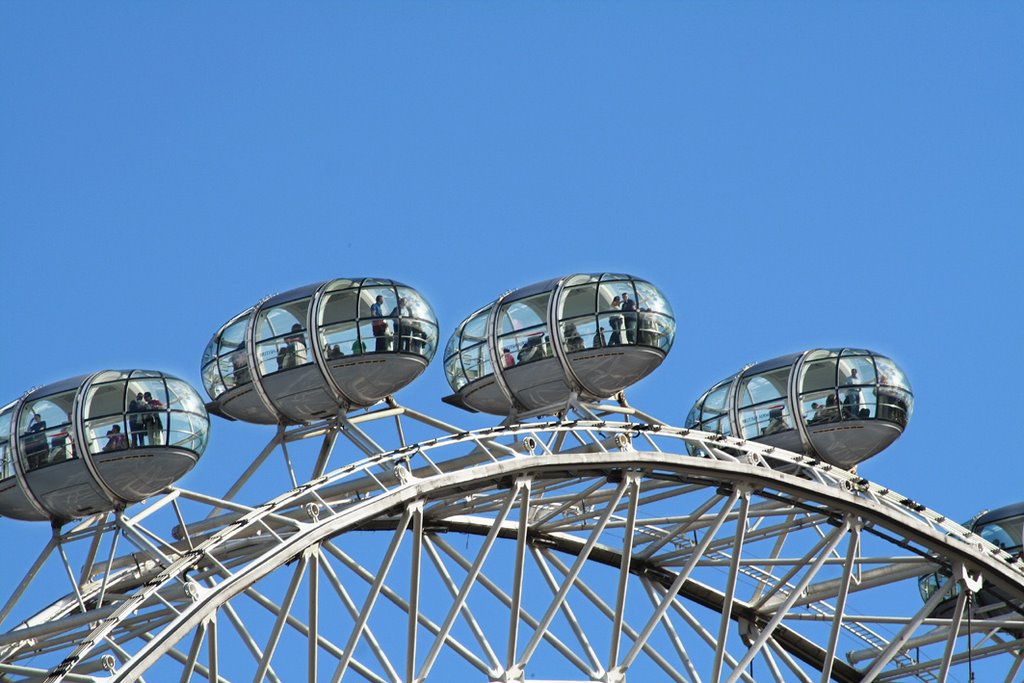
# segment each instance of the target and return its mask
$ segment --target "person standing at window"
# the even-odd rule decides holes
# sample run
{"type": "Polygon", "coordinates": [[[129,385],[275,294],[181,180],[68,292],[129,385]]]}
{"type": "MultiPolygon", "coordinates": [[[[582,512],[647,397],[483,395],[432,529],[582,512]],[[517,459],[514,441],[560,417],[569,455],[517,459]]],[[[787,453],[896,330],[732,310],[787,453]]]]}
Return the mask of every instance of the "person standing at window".
{"type": "Polygon", "coordinates": [[[623,292],[621,296],[621,306],[625,320],[626,336],[629,344],[636,344],[637,319],[637,306],[635,301],[630,298],[628,292],[623,292]]]}
{"type": "Polygon", "coordinates": [[[411,331],[407,322],[403,322],[403,318],[411,318],[411,311],[407,303],[406,297],[399,297],[397,305],[392,309],[390,316],[395,319],[395,333],[399,340],[400,349],[406,352],[410,352],[410,343],[411,331]]]}
{"type": "Polygon", "coordinates": [[[160,414],[164,404],[158,399],[153,397],[150,392],[144,392],[144,399],[148,407],[147,412],[144,419],[147,427],[147,434],[150,446],[163,445],[163,426],[160,414]]]}
{"type": "Polygon", "coordinates": [[[611,345],[618,345],[623,343],[622,333],[623,321],[623,316],[618,312],[622,310],[622,304],[619,296],[615,296],[612,300],[610,307],[615,313],[608,318],[612,329],[608,344],[611,345]]]}
{"type": "Polygon", "coordinates": [[[375,352],[385,352],[390,350],[390,339],[391,333],[386,322],[383,318],[383,312],[384,297],[381,295],[377,295],[374,304],[371,305],[370,312],[373,318],[372,323],[372,332],[375,339],[375,352]]]}
{"type": "Polygon", "coordinates": [[[146,428],[144,420],[145,416],[144,414],[148,409],[143,392],[138,392],[133,400],[129,402],[128,411],[128,419],[131,436],[131,444],[133,448],[145,446],[146,428]]]}

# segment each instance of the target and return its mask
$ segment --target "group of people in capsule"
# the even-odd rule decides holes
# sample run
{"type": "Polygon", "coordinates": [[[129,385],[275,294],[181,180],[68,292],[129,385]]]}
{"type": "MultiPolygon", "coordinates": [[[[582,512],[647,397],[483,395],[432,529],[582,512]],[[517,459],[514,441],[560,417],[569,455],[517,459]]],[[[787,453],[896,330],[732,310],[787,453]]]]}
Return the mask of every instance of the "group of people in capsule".
{"type": "MultiPolygon", "coordinates": [[[[106,442],[101,450],[105,452],[127,449],[129,445],[133,448],[163,445],[163,421],[159,413],[164,409],[163,403],[149,392],[139,392],[128,405],[128,436],[123,432],[120,424],[113,424],[105,435],[106,442]]],[[[74,445],[72,437],[71,416],[67,416],[61,432],[54,434],[47,440],[47,422],[37,411],[32,416],[23,435],[24,450],[29,469],[33,469],[74,457],[74,445]]]]}
{"type": "MultiPolygon", "coordinates": [[[[888,399],[884,396],[879,396],[879,415],[872,415],[873,401],[866,401],[864,395],[864,387],[860,386],[862,382],[857,368],[851,368],[850,373],[838,395],[834,392],[825,397],[824,401],[814,401],[806,410],[805,418],[808,425],[813,425],[834,422],[841,420],[866,419],[873,417],[882,417],[896,421],[900,419],[880,414],[888,406],[887,399],[897,404],[899,414],[906,414],[906,404],[899,399],[888,399]]],[[[767,426],[761,430],[761,435],[766,436],[792,428],[783,405],[770,408],[767,426]]],[[[879,390],[890,384],[886,375],[880,375],[878,380],[879,390]]]]}
{"type": "MultiPolygon", "coordinates": [[[[395,350],[422,355],[429,336],[419,323],[414,319],[406,297],[400,297],[396,305],[385,315],[385,298],[379,294],[370,308],[371,329],[374,340],[373,352],[387,352],[395,350]]],[[[276,352],[276,370],[281,371],[305,365],[309,360],[308,344],[302,324],[294,323],[288,336],[284,337],[276,352]]],[[[326,345],[327,360],[336,360],[349,355],[361,355],[369,351],[364,338],[356,338],[348,348],[348,355],[338,342],[326,345]]],[[[244,348],[239,348],[232,356],[234,384],[239,385],[250,381],[247,356],[244,348]]]]}
{"type": "MultiPolygon", "coordinates": [[[[406,296],[399,297],[396,305],[385,315],[386,305],[384,295],[376,295],[374,303],[370,305],[371,329],[374,353],[398,351],[423,355],[428,339],[428,334],[414,318],[406,296]]],[[[361,355],[370,351],[363,337],[357,337],[348,348],[351,355],[361,355]]],[[[328,360],[336,360],[344,357],[346,353],[339,343],[329,344],[326,349],[328,360]]],[[[286,355],[283,366],[279,358],[279,369],[286,369],[305,361],[293,363],[286,355]]]]}
{"type": "MultiPolygon", "coordinates": [[[[652,319],[647,323],[648,317],[643,314],[648,311],[625,291],[611,299],[609,308],[601,318],[608,323],[610,330],[599,324],[593,334],[587,334],[590,338],[590,345],[574,322],[565,322],[562,327],[567,353],[619,345],[633,345],[637,344],[653,346],[658,345],[655,338],[659,333],[652,327],[657,323],[652,319]]],[[[502,354],[505,367],[510,367],[553,355],[549,343],[543,333],[536,333],[528,336],[514,356],[509,346],[503,346],[502,354]]]]}

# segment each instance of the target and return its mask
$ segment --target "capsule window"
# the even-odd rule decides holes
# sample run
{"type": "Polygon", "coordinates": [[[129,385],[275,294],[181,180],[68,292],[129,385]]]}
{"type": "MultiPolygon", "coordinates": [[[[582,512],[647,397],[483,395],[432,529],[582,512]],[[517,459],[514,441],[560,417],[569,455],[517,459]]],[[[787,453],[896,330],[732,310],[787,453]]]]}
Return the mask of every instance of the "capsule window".
{"type": "Polygon", "coordinates": [[[739,391],[740,400],[738,404],[742,407],[763,403],[767,401],[777,401],[786,397],[790,366],[780,368],[757,375],[743,378],[739,391]]]}
{"type": "Polygon", "coordinates": [[[559,329],[564,348],[569,353],[588,349],[607,347],[607,329],[597,323],[597,304],[598,288],[596,282],[587,284],[565,288],[562,294],[559,329]]]}
{"type": "Polygon", "coordinates": [[[0,414],[0,479],[5,479],[14,475],[13,452],[11,434],[11,426],[13,417],[14,407],[13,405],[0,414]]]}
{"type": "Polygon", "coordinates": [[[19,427],[20,454],[27,470],[34,470],[49,465],[58,463],[75,457],[71,425],[71,414],[76,389],[39,399],[27,404],[22,408],[19,427]]]}
{"type": "Polygon", "coordinates": [[[567,353],[571,353],[584,350],[589,347],[594,348],[604,346],[599,339],[595,338],[596,322],[592,318],[565,322],[560,324],[562,342],[567,353]],[[594,341],[589,345],[587,339],[594,341]]]}
{"type": "Polygon", "coordinates": [[[686,426],[706,431],[728,435],[732,434],[728,405],[727,401],[732,380],[728,380],[714,387],[698,400],[690,412],[686,420],[686,426]]]}
{"type": "Polygon", "coordinates": [[[247,312],[228,325],[208,344],[204,357],[202,372],[202,379],[209,395],[215,399],[227,390],[249,383],[252,379],[245,344],[245,335],[250,316],[247,312]]]}
{"type": "Polygon", "coordinates": [[[458,351],[456,355],[446,359],[446,370],[450,383],[456,391],[466,384],[494,373],[486,343],[487,322],[491,306],[478,312],[465,322],[457,336],[458,351]]]}
{"type": "Polygon", "coordinates": [[[498,326],[498,344],[504,360],[506,353],[511,355],[515,366],[554,356],[550,339],[547,333],[546,314],[551,292],[546,292],[539,295],[504,304],[499,311],[498,326]]]}
{"type": "Polygon", "coordinates": [[[876,383],[876,376],[874,364],[870,356],[865,355],[851,356],[845,355],[839,359],[838,372],[839,383],[844,386],[857,385],[869,385],[876,383]]]}
{"type": "Polygon", "coordinates": [[[205,448],[208,435],[208,421],[201,416],[193,413],[172,411],[169,415],[168,446],[185,449],[201,453],[205,448]]]}
{"type": "Polygon", "coordinates": [[[840,413],[838,395],[834,388],[822,391],[810,392],[801,394],[800,401],[801,412],[806,424],[813,425],[839,421],[840,413]]]}
{"type": "Polygon", "coordinates": [[[302,366],[312,362],[312,355],[309,350],[309,342],[306,326],[306,322],[310,297],[271,307],[259,313],[256,326],[256,355],[259,363],[261,376],[302,366]]]}
{"type": "Polygon", "coordinates": [[[878,381],[877,393],[878,397],[878,408],[877,417],[903,426],[907,424],[913,409],[913,399],[909,382],[904,374],[892,360],[881,356],[874,356],[877,369],[878,381]]]}
{"type": "Polygon", "coordinates": [[[186,412],[202,416],[205,414],[205,409],[199,396],[188,384],[183,381],[175,379],[167,379],[166,384],[168,392],[168,405],[171,410],[186,412]]]}
{"type": "Polygon", "coordinates": [[[126,382],[120,381],[92,385],[85,400],[84,414],[86,419],[123,413],[125,408],[125,398],[126,382]]]}
{"type": "Polygon", "coordinates": [[[489,352],[484,344],[479,345],[466,349],[460,354],[466,379],[470,382],[493,374],[493,369],[490,358],[489,352]]]}
{"type": "Polygon", "coordinates": [[[96,418],[85,423],[85,439],[90,453],[110,452],[129,448],[129,438],[130,434],[125,428],[123,415],[96,418]]]}
{"type": "Polygon", "coordinates": [[[90,388],[84,400],[85,440],[91,453],[124,449],[129,447],[129,434],[125,422],[125,395],[127,383],[122,381],[94,383],[90,388]]]}
{"type": "Polygon", "coordinates": [[[328,326],[340,322],[349,322],[357,319],[359,310],[359,291],[356,287],[339,291],[332,291],[323,298],[321,305],[320,322],[322,326],[328,326]]]}
{"type": "Polygon", "coordinates": [[[359,289],[349,281],[342,281],[342,285],[348,284],[349,288],[330,292],[325,295],[320,303],[319,324],[320,339],[328,361],[337,360],[349,355],[362,355],[364,348],[360,341],[358,324],[359,302],[359,289]]]}
{"type": "Polygon", "coordinates": [[[394,288],[388,287],[363,287],[360,303],[360,319],[359,330],[361,339],[366,348],[366,352],[381,353],[395,350],[395,325],[394,321],[398,316],[398,304],[394,288]]]}
{"type": "Polygon", "coordinates": [[[133,379],[128,382],[127,395],[129,399],[126,415],[129,427],[131,447],[160,446],[166,444],[167,410],[169,401],[164,380],[157,378],[133,379]]]}
{"type": "Polygon", "coordinates": [[[685,427],[690,428],[700,428],[700,411],[701,399],[692,407],[685,420],[685,427]]]}
{"type": "Polygon", "coordinates": [[[802,393],[833,389],[837,386],[836,371],[838,359],[834,356],[819,360],[805,361],[802,367],[802,378],[800,388],[802,393]]]}
{"type": "Polygon", "coordinates": [[[731,382],[720,385],[713,389],[707,396],[703,403],[701,411],[701,421],[705,421],[717,419],[728,415],[728,407],[727,403],[728,393],[731,386],[731,382]]]}
{"type": "Polygon", "coordinates": [[[463,370],[458,355],[447,358],[444,362],[445,372],[451,386],[454,391],[458,391],[469,382],[463,370]]]}
{"type": "Polygon", "coordinates": [[[1009,551],[1018,551],[1024,542],[1024,516],[1015,516],[985,524],[974,531],[982,537],[1002,549],[1009,551]]]}
{"type": "Polygon", "coordinates": [[[566,288],[563,294],[562,310],[560,316],[562,320],[569,320],[584,316],[593,316],[596,312],[597,293],[598,289],[595,283],[566,288]]]}
{"type": "Polygon", "coordinates": [[[438,336],[436,318],[427,301],[415,290],[404,287],[397,287],[398,302],[392,312],[395,317],[393,324],[396,337],[396,351],[428,357],[432,357],[436,349],[438,336]]]}
{"type": "Polygon", "coordinates": [[[637,332],[636,343],[661,349],[667,352],[674,338],[675,322],[670,305],[658,289],[649,283],[635,280],[637,315],[637,332]]]}
{"type": "Polygon", "coordinates": [[[766,436],[793,428],[793,422],[786,403],[787,383],[791,366],[787,366],[742,379],[739,389],[739,404],[741,408],[739,415],[743,436],[747,438],[766,436]]]}
{"type": "Polygon", "coordinates": [[[598,317],[598,325],[608,330],[606,341],[608,346],[636,343],[637,320],[635,298],[635,290],[631,281],[625,280],[620,282],[614,282],[602,281],[599,289],[598,300],[598,308],[601,312],[598,317]]]}
{"type": "Polygon", "coordinates": [[[252,379],[247,352],[245,346],[245,335],[249,320],[249,316],[232,324],[226,329],[220,340],[218,355],[218,367],[223,380],[223,386],[228,389],[250,383],[252,379]]]}

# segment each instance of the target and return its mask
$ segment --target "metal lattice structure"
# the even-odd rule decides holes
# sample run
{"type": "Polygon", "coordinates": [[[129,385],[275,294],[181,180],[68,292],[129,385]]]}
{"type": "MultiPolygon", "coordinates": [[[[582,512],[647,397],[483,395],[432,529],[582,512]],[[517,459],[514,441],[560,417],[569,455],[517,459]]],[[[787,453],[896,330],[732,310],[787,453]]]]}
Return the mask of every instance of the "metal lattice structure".
{"type": "Polygon", "coordinates": [[[623,404],[576,404],[575,419],[520,423],[467,432],[392,402],[363,412],[278,431],[232,488],[222,496],[174,487],[137,510],[100,514],[57,530],[0,613],[8,621],[0,638],[0,681],[340,681],[531,681],[810,681],[967,680],[977,670],[988,680],[1017,680],[1024,660],[1024,565],[931,509],[850,472],[759,444],[669,426],[623,404]],[[917,593],[917,577],[937,570],[961,588],[954,600],[942,589],[923,604],[917,593]],[[248,490],[258,481],[281,480],[268,472],[279,455],[289,474],[281,494],[263,498],[248,490]],[[44,610],[25,607],[44,576],[54,597],[44,610]],[[435,435],[409,443],[407,432],[430,429],[435,435]],[[983,589],[991,597],[981,609],[969,599],[983,589]]]}

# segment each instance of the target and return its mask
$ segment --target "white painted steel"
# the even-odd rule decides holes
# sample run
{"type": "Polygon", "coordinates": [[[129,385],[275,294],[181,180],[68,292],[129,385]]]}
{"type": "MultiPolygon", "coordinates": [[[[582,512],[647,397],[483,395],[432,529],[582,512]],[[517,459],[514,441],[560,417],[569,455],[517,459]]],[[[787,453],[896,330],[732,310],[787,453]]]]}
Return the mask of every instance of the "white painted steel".
{"type": "Polygon", "coordinates": [[[917,598],[916,575],[961,566],[1017,605],[1024,604],[1024,572],[1020,562],[932,510],[848,472],[750,442],[661,425],[622,421],[621,404],[609,418],[601,405],[588,406],[592,420],[538,422],[466,432],[393,404],[372,413],[279,432],[224,498],[178,488],[137,515],[98,516],[54,537],[1,612],[26,619],[0,634],[0,681],[244,680],[499,681],[746,680],[937,680],[980,668],[1009,681],[1020,668],[1024,624],[1018,612],[940,616],[917,598]],[[304,482],[299,454],[290,452],[290,475],[302,483],[255,505],[241,494],[279,445],[321,438],[307,464],[313,477],[304,482]],[[33,579],[56,561],[67,583],[50,606],[34,615],[20,603],[33,579]],[[375,420],[397,424],[399,449],[383,451],[381,437],[366,430],[375,420]],[[406,445],[401,419],[450,433],[406,445]],[[369,457],[337,467],[339,438],[369,457]],[[80,572],[63,551],[82,545],[80,572]],[[792,465],[785,473],[766,466],[768,458],[792,465]]]}

